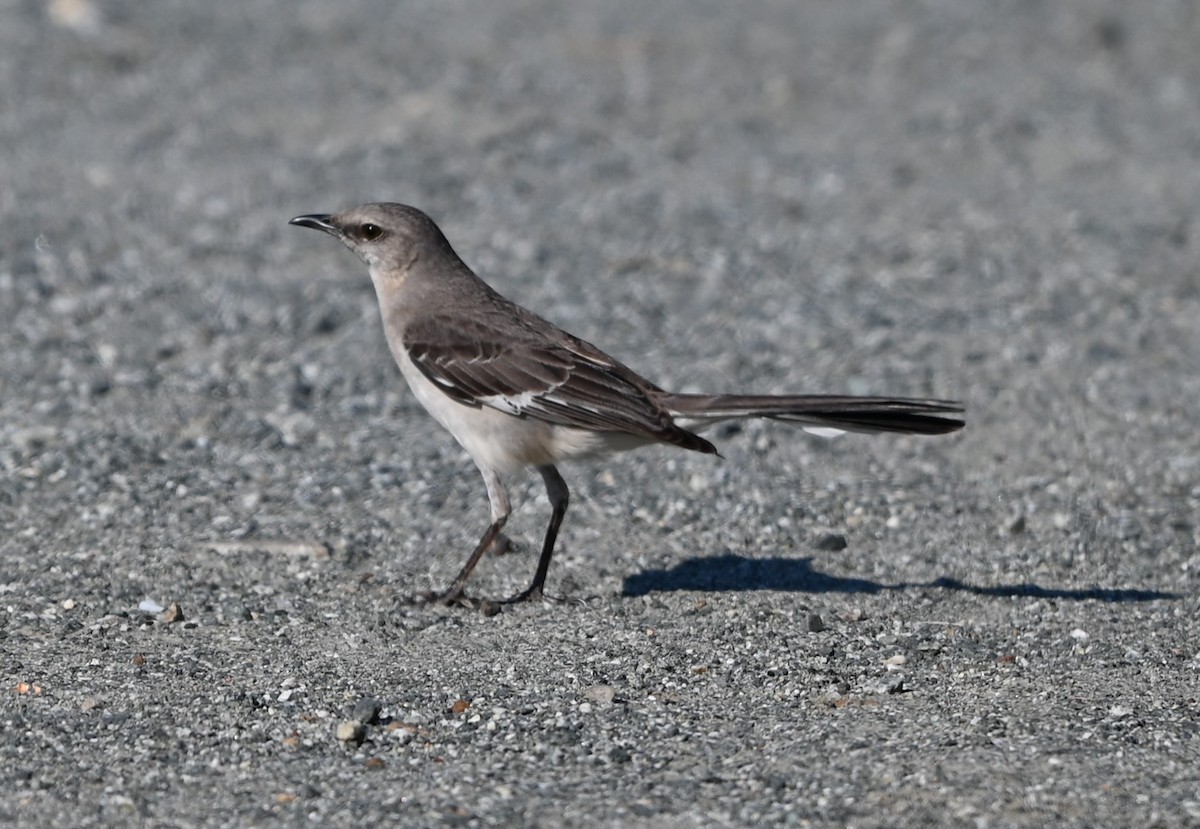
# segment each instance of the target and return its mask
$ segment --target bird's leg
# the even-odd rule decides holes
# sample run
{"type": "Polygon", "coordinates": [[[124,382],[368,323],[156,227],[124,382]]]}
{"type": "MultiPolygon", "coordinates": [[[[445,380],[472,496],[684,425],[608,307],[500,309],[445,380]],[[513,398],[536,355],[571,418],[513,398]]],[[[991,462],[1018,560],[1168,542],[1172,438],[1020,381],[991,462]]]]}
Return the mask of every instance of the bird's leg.
{"type": "Polygon", "coordinates": [[[508,516],[503,516],[491,524],[451,585],[446,591],[440,594],[435,594],[430,597],[434,602],[447,605],[459,605],[475,608],[480,606],[480,601],[465,594],[464,589],[466,583],[479,561],[488,550],[500,532],[508,516]]]}
{"type": "Polygon", "coordinates": [[[545,536],[542,550],[532,582],[526,590],[506,600],[505,603],[515,603],[527,601],[539,601],[544,598],[543,591],[558,532],[569,504],[569,490],[565,482],[554,466],[546,465],[538,467],[546,486],[547,495],[552,507],[552,515],[545,536]]]}
{"type": "Polygon", "coordinates": [[[475,608],[481,607],[481,602],[466,595],[464,591],[465,584],[482,557],[502,535],[501,531],[511,513],[511,504],[506,490],[499,476],[495,471],[481,468],[489,499],[492,522],[459,573],[446,591],[440,594],[436,594],[431,598],[438,603],[450,605],[460,605],[475,608]]]}

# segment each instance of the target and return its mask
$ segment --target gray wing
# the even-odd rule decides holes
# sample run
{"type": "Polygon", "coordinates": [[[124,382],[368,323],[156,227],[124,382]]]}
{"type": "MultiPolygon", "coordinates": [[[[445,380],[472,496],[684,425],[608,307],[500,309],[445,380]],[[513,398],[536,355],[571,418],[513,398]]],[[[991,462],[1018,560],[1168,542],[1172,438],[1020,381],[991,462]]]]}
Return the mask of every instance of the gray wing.
{"type": "Polygon", "coordinates": [[[676,425],[669,411],[658,400],[663,391],[588,343],[578,339],[531,315],[527,318],[503,314],[476,316],[441,314],[410,323],[403,334],[403,343],[414,365],[443,392],[459,402],[473,406],[487,406],[518,417],[529,417],[568,427],[633,434],[703,452],[716,453],[712,444],[676,425]]]}

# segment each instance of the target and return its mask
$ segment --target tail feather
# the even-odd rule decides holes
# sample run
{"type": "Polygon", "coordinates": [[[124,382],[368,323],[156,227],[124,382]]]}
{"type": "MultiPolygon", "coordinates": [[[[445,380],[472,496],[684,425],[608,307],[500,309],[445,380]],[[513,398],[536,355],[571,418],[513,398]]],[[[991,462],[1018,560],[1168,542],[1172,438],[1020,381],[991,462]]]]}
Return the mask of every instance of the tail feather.
{"type": "Polygon", "coordinates": [[[956,416],[965,410],[961,403],[945,400],[821,395],[714,395],[668,394],[662,402],[685,428],[701,427],[725,420],[743,418],[767,418],[819,429],[864,432],[892,432],[934,435],[952,432],[964,427],[964,420],[956,416]]]}

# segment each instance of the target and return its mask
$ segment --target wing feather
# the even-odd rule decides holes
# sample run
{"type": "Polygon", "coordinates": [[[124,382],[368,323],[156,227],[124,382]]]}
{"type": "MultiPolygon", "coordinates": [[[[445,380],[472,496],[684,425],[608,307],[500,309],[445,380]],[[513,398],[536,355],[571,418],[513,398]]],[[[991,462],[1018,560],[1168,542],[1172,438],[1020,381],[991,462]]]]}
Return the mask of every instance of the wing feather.
{"type": "Polygon", "coordinates": [[[515,325],[511,311],[488,315],[433,315],[411,323],[404,332],[403,343],[416,368],[452,398],[467,405],[489,407],[520,417],[531,417],[567,427],[639,435],[706,452],[716,452],[708,442],[676,425],[672,416],[659,399],[663,391],[594,347],[533,316],[518,316],[515,325]]]}

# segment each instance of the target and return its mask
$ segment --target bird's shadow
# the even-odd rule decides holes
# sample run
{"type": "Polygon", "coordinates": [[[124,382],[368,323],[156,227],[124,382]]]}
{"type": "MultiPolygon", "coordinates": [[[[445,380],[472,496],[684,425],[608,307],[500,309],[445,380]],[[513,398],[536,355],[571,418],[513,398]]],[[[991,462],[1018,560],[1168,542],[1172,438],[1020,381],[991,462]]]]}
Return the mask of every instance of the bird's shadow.
{"type": "Polygon", "coordinates": [[[1050,598],[1069,600],[1096,600],[1115,603],[1138,602],[1179,598],[1178,594],[1164,591],[1097,587],[1073,589],[1043,587],[1031,582],[985,586],[974,585],[954,578],[942,577],[929,582],[902,582],[890,584],[854,577],[848,578],[829,575],[812,568],[812,557],[794,558],[772,557],[754,559],[726,553],[718,556],[688,559],[668,569],[644,571],[625,578],[623,593],[628,596],[640,596],[658,592],[692,591],[725,592],[769,590],[787,592],[872,594],[886,591],[919,588],[967,592],[986,596],[1050,598]]]}

